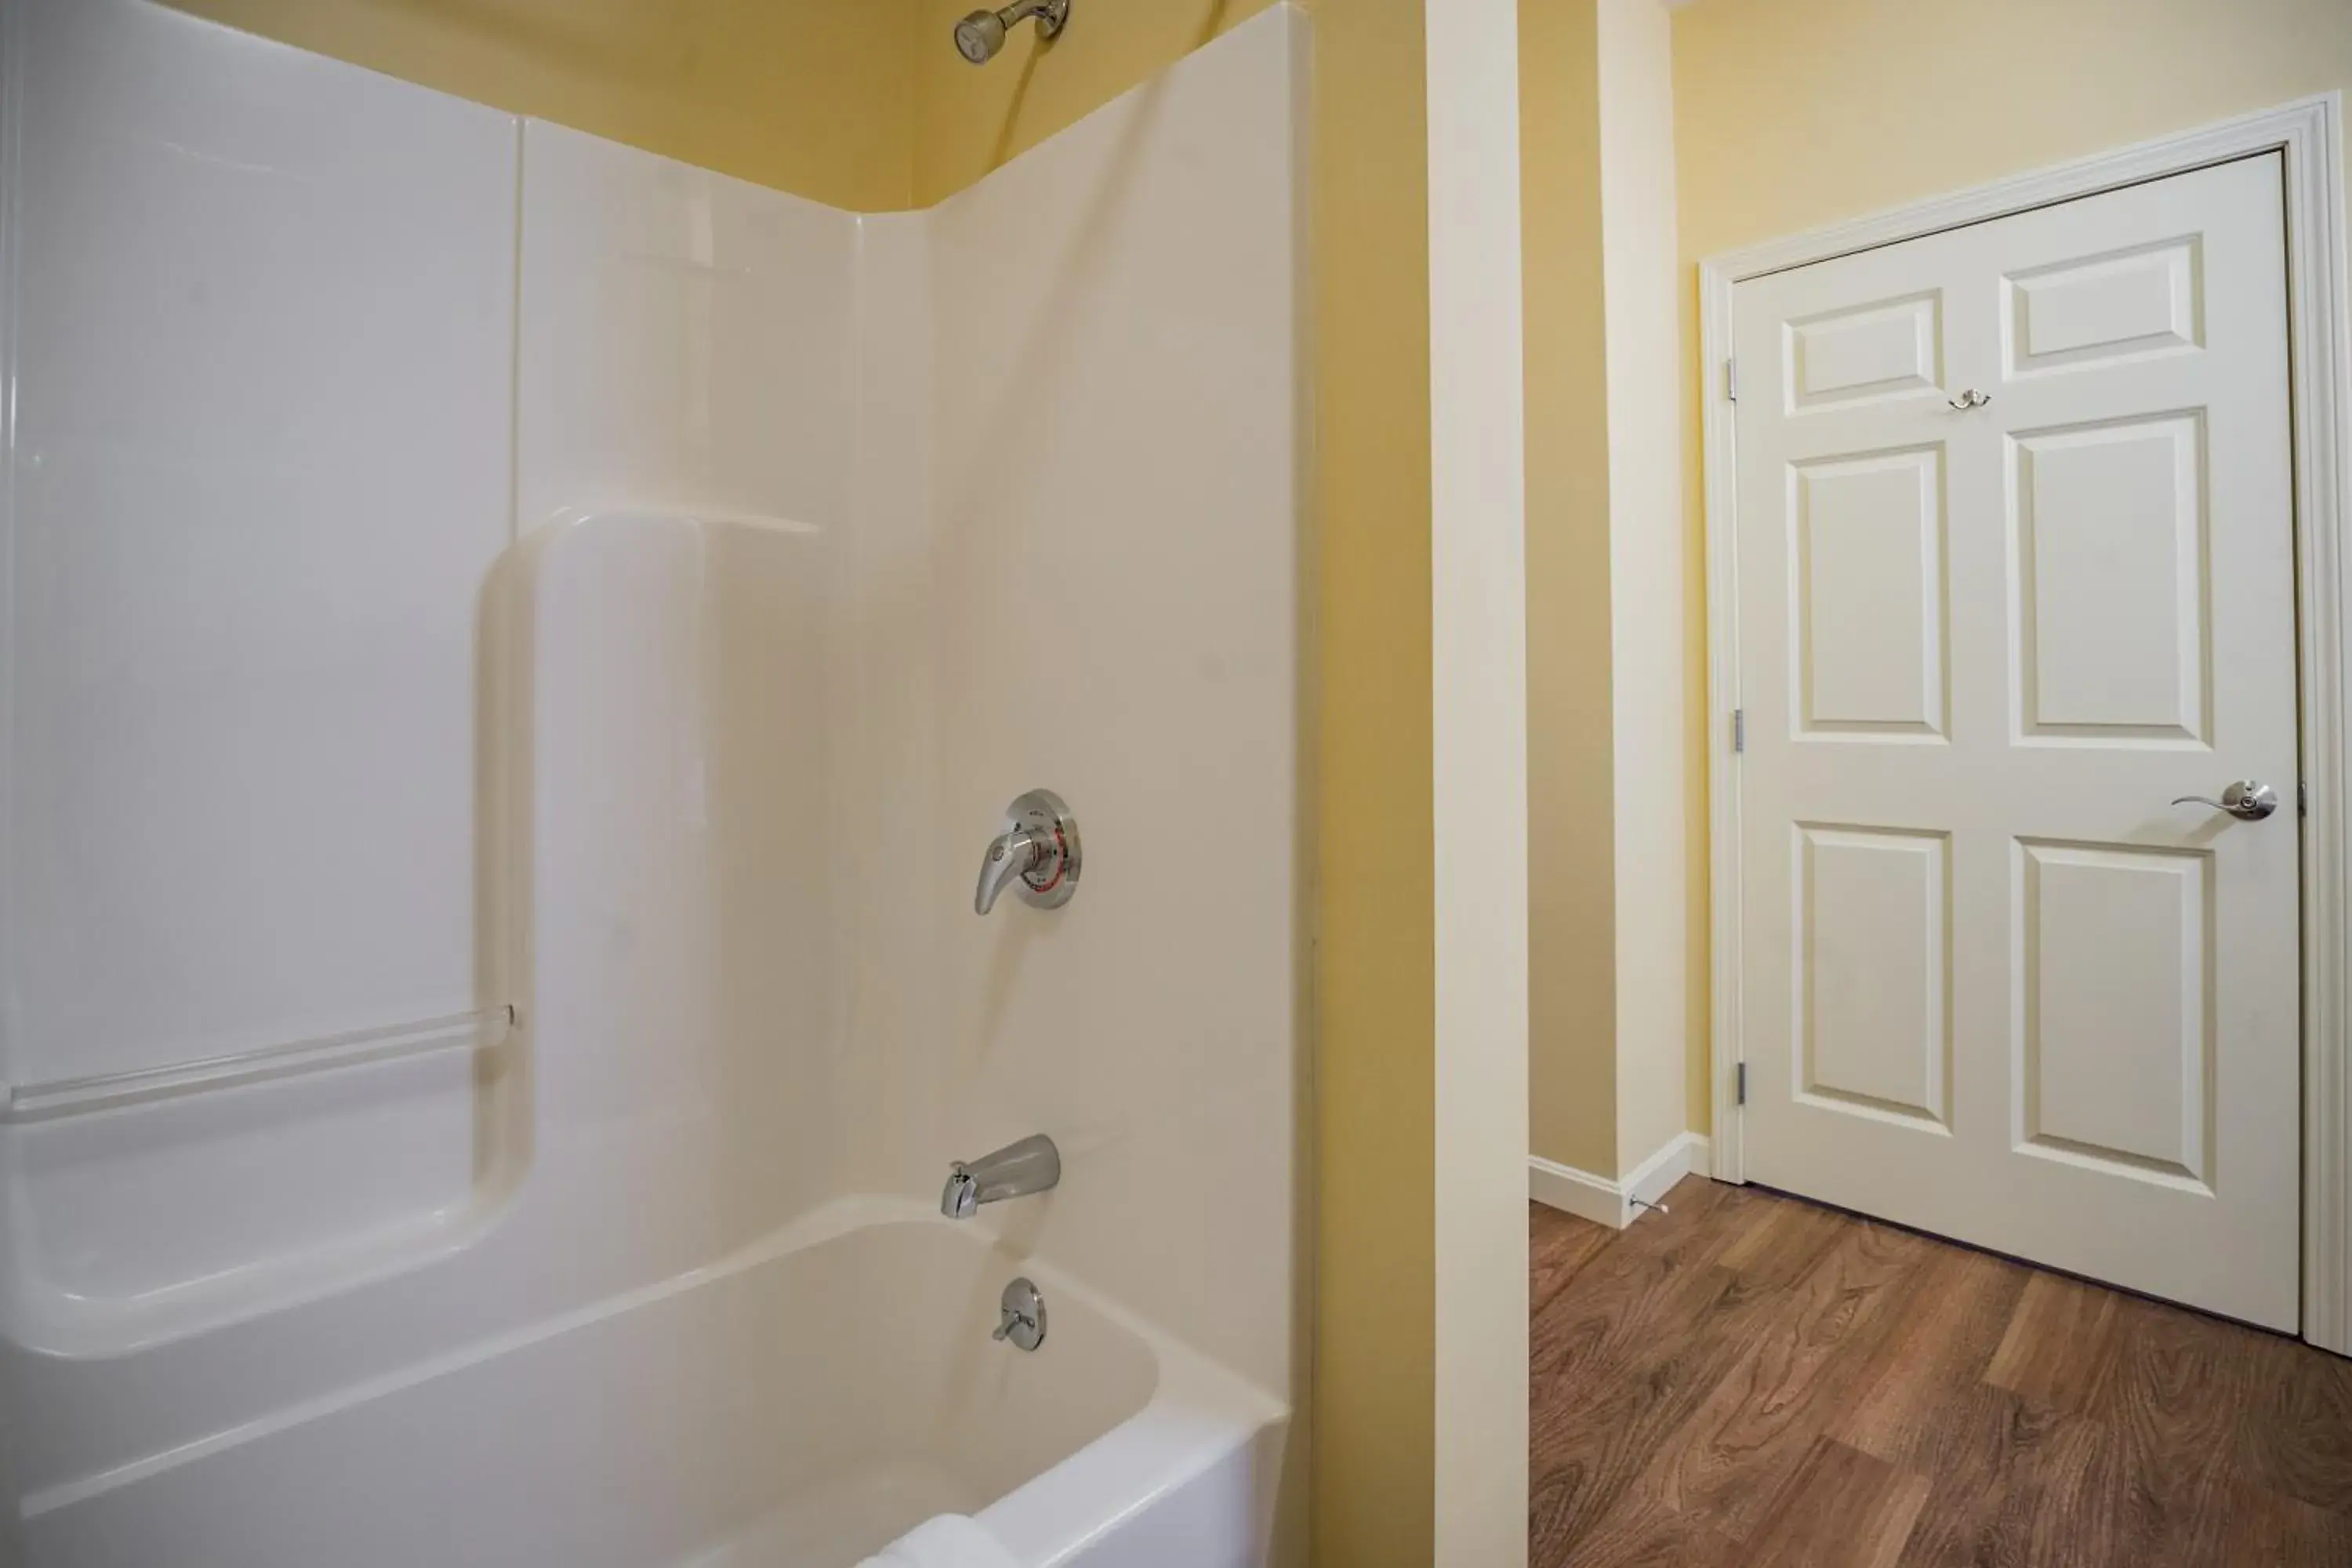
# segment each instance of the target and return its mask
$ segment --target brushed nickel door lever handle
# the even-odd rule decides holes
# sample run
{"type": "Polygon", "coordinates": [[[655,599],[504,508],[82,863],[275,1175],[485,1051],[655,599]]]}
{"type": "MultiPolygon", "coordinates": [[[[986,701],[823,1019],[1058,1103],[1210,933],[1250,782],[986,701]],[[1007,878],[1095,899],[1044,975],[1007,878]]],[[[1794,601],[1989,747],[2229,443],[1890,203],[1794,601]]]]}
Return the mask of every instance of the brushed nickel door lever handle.
{"type": "Polygon", "coordinates": [[[2261,820],[2273,814],[2279,799],[2273,787],[2255,780],[2244,780],[2232,783],[2225,788],[2220,799],[2198,795],[2186,795],[2174,799],[2172,805],[2199,804],[2248,821],[2261,820]]]}

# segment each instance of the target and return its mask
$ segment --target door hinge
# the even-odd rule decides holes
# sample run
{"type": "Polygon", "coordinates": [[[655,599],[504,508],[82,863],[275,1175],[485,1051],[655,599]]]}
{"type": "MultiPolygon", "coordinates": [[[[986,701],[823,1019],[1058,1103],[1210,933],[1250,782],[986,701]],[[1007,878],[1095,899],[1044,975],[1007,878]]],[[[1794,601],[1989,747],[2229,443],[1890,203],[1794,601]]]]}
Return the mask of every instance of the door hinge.
{"type": "Polygon", "coordinates": [[[1734,402],[1738,399],[1737,378],[1737,358],[1727,358],[1724,363],[1725,394],[1727,400],[1734,402]]]}
{"type": "Polygon", "coordinates": [[[1736,1064],[1736,1104],[1743,1106],[1748,1102],[1747,1081],[1747,1065],[1744,1060],[1736,1064]]]}
{"type": "Polygon", "coordinates": [[[2298,780],[2296,790],[2298,817],[2308,817],[2308,782],[2298,780]]]}
{"type": "Polygon", "coordinates": [[[1744,709],[1735,709],[1731,716],[1731,729],[1733,750],[1736,754],[1744,752],[1744,709]]]}

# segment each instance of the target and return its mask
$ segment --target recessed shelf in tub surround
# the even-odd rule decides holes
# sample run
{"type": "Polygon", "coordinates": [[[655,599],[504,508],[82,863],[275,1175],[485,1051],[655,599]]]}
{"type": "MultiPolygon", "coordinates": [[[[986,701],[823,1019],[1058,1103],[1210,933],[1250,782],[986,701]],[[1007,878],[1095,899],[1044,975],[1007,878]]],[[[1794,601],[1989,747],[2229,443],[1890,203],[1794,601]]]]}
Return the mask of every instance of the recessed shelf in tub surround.
{"type": "Polygon", "coordinates": [[[519,1018],[512,1004],[488,1009],[292,1040],[182,1062],[39,1082],[0,1083],[0,1121],[34,1121],[73,1115],[331,1068],[461,1049],[491,1049],[505,1044],[519,1018]]]}

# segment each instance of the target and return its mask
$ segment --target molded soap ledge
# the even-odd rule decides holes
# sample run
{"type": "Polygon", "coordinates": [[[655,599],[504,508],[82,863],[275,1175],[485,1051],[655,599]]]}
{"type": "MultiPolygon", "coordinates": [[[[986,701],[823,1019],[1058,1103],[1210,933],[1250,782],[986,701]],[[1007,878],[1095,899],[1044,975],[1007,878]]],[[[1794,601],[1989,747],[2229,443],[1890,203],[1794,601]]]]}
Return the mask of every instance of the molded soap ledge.
{"type": "Polygon", "coordinates": [[[320,1071],[51,1118],[0,1122],[0,1175],[8,1197],[0,1213],[0,1252],[8,1285],[0,1296],[0,1331],[19,1346],[72,1358],[120,1354],[331,1292],[457,1248],[488,1225],[520,1179],[519,1161],[499,1161],[496,1133],[520,1047],[512,1040],[493,1048],[359,1061],[320,1071]]]}

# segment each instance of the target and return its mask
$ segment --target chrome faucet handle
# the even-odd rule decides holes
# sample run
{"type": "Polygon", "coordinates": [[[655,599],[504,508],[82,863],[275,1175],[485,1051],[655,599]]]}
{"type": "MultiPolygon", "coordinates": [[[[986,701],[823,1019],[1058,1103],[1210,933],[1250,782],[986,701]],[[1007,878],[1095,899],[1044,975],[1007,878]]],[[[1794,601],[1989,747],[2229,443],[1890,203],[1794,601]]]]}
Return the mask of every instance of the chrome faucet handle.
{"type": "Polygon", "coordinates": [[[1003,890],[1010,886],[1026,904],[1042,909],[1058,908],[1072,897],[1082,866],[1077,826],[1066,804],[1048,790],[1032,790],[1015,799],[1008,808],[1003,831],[988,847],[976,887],[974,907],[976,914],[988,914],[1003,890]]]}
{"type": "Polygon", "coordinates": [[[1030,830],[1017,829],[1001,835],[991,843],[985,854],[975,891],[974,912],[984,916],[990,912],[1006,883],[1037,868],[1050,840],[1042,840],[1030,830]]]}

